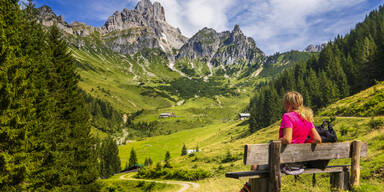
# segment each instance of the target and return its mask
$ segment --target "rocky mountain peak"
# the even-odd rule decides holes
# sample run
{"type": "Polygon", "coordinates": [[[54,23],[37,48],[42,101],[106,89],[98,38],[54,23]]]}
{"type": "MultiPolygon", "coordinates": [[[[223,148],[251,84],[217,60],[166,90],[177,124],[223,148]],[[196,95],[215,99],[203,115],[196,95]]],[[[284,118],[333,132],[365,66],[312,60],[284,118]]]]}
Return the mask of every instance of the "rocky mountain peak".
{"type": "Polygon", "coordinates": [[[148,9],[152,8],[153,6],[153,5],[150,0],[140,0],[137,4],[135,8],[136,11],[137,9],[137,11],[142,13],[143,12],[148,9]]]}
{"type": "Polygon", "coordinates": [[[160,21],[165,21],[165,14],[164,9],[160,3],[158,2],[156,2],[152,4],[150,0],[140,0],[136,6],[134,10],[141,14],[148,19],[152,19],[160,21]]]}
{"type": "Polygon", "coordinates": [[[311,44],[307,46],[304,50],[304,52],[319,52],[328,44],[326,43],[322,43],[324,44],[316,45],[311,44]]]}
{"type": "Polygon", "coordinates": [[[234,28],[230,34],[230,38],[228,38],[225,42],[225,44],[229,44],[238,42],[243,41],[245,41],[247,38],[243,33],[241,30],[239,25],[235,25],[235,27],[234,28]]]}
{"type": "Polygon", "coordinates": [[[159,23],[166,25],[170,25],[166,22],[164,9],[158,1],[152,4],[150,0],[140,0],[137,4],[134,10],[130,10],[126,8],[123,9],[122,12],[116,11],[113,15],[108,18],[103,27],[106,32],[110,32],[116,30],[123,30],[134,27],[149,27],[154,29],[158,28],[159,23]]]}
{"type": "Polygon", "coordinates": [[[43,6],[39,8],[38,8],[41,15],[55,14],[54,13],[53,11],[49,6],[45,5],[43,6]]]}
{"type": "Polygon", "coordinates": [[[207,28],[203,28],[190,39],[180,50],[179,54],[176,58],[183,58],[194,59],[204,57],[208,58],[209,62],[216,66],[221,65],[246,64],[252,65],[260,61],[264,57],[264,53],[260,49],[256,47],[255,41],[251,38],[244,35],[240,29],[239,25],[236,25],[232,31],[232,32],[225,31],[225,32],[218,33],[213,29],[207,28]]]}
{"type": "Polygon", "coordinates": [[[242,32],[239,25],[237,23],[234,27],[233,31],[231,32],[234,33],[242,33],[242,32]]]}
{"type": "Polygon", "coordinates": [[[187,42],[187,38],[181,34],[180,30],[171,26],[166,22],[164,9],[159,2],[151,3],[151,0],[140,0],[134,9],[132,10],[125,8],[121,11],[115,11],[107,20],[103,26],[99,27],[94,27],[81,23],[77,22],[70,24],[66,23],[63,18],[55,14],[50,7],[44,6],[38,9],[39,13],[39,18],[42,24],[46,26],[50,26],[56,23],[60,29],[72,35],[87,36],[97,31],[103,35],[102,40],[105,40],[106,46],[117,52],[125,54],[134,54],[145,48],[158,48],[163,50],[163,51],[171,53],[174,48],[178,49],[187,42]]]}

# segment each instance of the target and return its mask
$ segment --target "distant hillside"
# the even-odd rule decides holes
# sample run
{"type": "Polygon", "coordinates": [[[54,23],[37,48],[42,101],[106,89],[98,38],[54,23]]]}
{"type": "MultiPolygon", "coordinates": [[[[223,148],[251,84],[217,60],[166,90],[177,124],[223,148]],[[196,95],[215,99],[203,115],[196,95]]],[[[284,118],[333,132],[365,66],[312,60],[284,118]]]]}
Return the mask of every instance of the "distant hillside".
{"type": "Polygon", "coordinates": [[[333,115],[340,116],[361,116],[366,117],[384,115],[384,82],[380,82],[374,86],[362,91],[359,93],[349,97],[340,100],[324,109],[320,110],[319,115],[324,116],[329,116],[333,115]]]}

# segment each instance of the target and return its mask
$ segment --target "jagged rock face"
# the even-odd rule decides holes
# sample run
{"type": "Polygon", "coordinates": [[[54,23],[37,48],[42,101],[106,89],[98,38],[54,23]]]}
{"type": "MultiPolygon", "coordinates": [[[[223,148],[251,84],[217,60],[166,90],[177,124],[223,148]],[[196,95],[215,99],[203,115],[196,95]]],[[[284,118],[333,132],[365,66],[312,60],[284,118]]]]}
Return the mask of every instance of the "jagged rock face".
{"type": "Polygon", "coordinates": [[[40,19],[43,25],[50,26],[56,22],[61,30],[73,35],[87,36],[97,31],[101,33],[102,40],[104,40],[107,47],[108,47],[123,54],[134,54],[143,49],[144,48],[159,48],[166,52],[171,52],[173,48],[178,49],[187,42],[187,38],[182,35],[179,29],[172,27],[166,22],[164,9],[159,2],[152,3],[148,0],[140,0],[134,10],[125,9],[121,12],[117,11],[111,16],[110,16],[102,27],[97,28],[78,22],[67,24],[60,15],[59,18],[49,7],[45,6],[39,8],[39,13],[40,19]]]}
{"type": "Polygon", "coordinates": [[[304,52],[320,52],[327,44],[326,43],[319,45],[315,45],[311,44],[307,46],[304,50],[304,52]]]}
{"type": "Polygon", "coordinates": [[[138,2],[138,3],[134,10],[125,9],[121,12],[116,12],[111,16],[109,17],[104,26],[100,27],[104,34],[115,31],[122,31],[123,35],[118,36],[116,40],[111,42],[110,43],[114,50],[120,50],[121,53],[127,53],[132,54],[143,48],[159,48],[167,52],[171,52],[173,48],[179,49],[187,40],[187,38],[183,36],[179,30],[171,26],[166,22],[164,10],[160,3],[156,2],[153,4],[148,0],[143,0],[138,2]],[[136,34],[134,35],[127,34],[125,30],[133,29],[131,28],[142,30],[141,35],[136,34]]]}
{"type": "Polygon", "coordinates": [[[220,48],[215,55],[213,59],[213,62],[216,66],[221,64],[226,65],[240,64],[241,63],[249,65],[259,62],[264,56],[264,53],[256,46],[256,42],[251,38],[244,35],[240,29],[240,28],[237,24],[234,29],[231,33],[228,39],[227,39],[221,44],[220,48]]]}
{"type": "Polygon", "coordinates": [[[58,16],[54,13],[50,7],[46,6],[41,6],[43,7],[38,8],[39,13],[38,11],[39,22],[40,22],[45,26],[51,26],[57,23],[58,27],[62,30],[68,33],[73,34],[73,31],[69,25],[69,24],[65,22],[62,16],[58,16]]]}
{"type": "Polygon", "coordinates": [[[72,35],[78,35],[83,37],[88,35],[98,30],[97,28],[90,26],[84,23],[78,22],[74,22],[71,24],[67,24],[69,23],[65,22],[62,16],[58,16],[54,13],[50,7],[46,6],[41,6],[43,7],[38,8],[38,12],[39,22],[48,27],[53,25],[56,23],[59,28],[60,29],[72,35]]]}
{"type": "Polygon", "coordinates": [[[221,34],[217,33],[214,29],[204,28],[203,28],[190,39],[187,44],[186,44],[181,48],[177,58],[181,58],[196,59],[204,57],[209,59],[210,60],[214,55],[219,48],[223,34],[221,34]]]}
{"type": "Polygon", "coordinates": [[[237,24],[232,32],[225,31],[227,32],[218,33],[212,29],[205,28],[201,30],[194,36],[182,47],[177,57],[178,59],[183,58],[195,59],[203,57],[207,57],[209,62],[216,66],[221,65],[246,64],[253,64],[258,62],[264,57],[264,53],[257,47],[255,41],[251,38],[244,35],[240,29],[240,28],[237,24]]]}

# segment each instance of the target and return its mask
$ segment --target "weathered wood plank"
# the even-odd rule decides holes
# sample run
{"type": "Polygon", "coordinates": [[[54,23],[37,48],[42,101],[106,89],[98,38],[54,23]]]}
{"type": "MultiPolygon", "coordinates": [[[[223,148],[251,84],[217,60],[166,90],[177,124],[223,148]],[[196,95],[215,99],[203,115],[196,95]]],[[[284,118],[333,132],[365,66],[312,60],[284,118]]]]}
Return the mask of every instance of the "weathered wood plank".
{"type": "Polygon", "coordinates": [[[360,141],[354,141],[352,144],[352,151],[351,156],[352,154],[351,165],[352,163],[351,172],[351,182],[352,187],[358,186],[359,185],[360,175],[360,158],[361,154],[362,142],[360,141]]]}
{"type": "MultiPolygon", "coordinates": [[[[301,162],[313,160],[330,159],[352,158],[351,147],[351,142],[342,142],[340,143],[333,143],[311,144],[296,144],[282,145],[280,157],[280,163],[286,163],[301,162]]],[[[249,144],[245,146],[244,159],[244,165],[252,165],[256,164],[259,165],[263,165],[268,164],[268,144],[249,144]]],[[[365,157],[367,154],[367,143],[362,143],[360,154],[361,157],[365,157]]]]}
{"type": "Polygon", "coordinates": [[[250,179],[251,188],[251,192],[268,192],[268,182],[269,178],[267,177],[263,178],[255,179],[250,179]]]}
{"type": "Polygon", "coordinates": [[[331,173],[330,178],[331,187],[331,191],[336,191],[342,189],[343,189],[344,183],[344,176],[343,172],[334,172],[336,173],[331,173]]]}
{"type": "Polygon", "coordinates": [[[349,190],[349,172],[347,168],[342,171],[344,172],[341,172],[331,173],[330,180],[331,187],[331,191],[339,191],[340,189],[343,190],[349,190]]]}
{"type": "Polygon", "coordinates": [[[268,177],[269,173],[268,174],[268,170],[263,170],[261,171],[252,171],[234,172],[227,172],[225,175],[226,177],[238,179],[251,178],[255,178],[268,177]]]}
{"type": "Polygon", "coordinates": [[[268,162],[269,166],[269,186],[268,188],[270,192],[280,192],[281,190],[281,180],[280,161],[281,145],[281,141],[273,141],[270,143],[269,150],[269,158],[268,162]]]}
{"type": "MultiPolygon", "coordinates": [[[[269,173],[269,170],[263,170],[259,171],[254,171],[234,172],[228,172],[224,175],[229,178],[242,179],[261,178],[268,177],[269,173]]],[[[304,170],[303,174],[323,173],[342,172],[346,167],[350,167],[350,165],[342,165],[338,166],[330,166],[323,170],[324,169],[309,168],[304,170]]],[[[285,175],[287,174],[281,173],[281,175],[285,175]]]]}

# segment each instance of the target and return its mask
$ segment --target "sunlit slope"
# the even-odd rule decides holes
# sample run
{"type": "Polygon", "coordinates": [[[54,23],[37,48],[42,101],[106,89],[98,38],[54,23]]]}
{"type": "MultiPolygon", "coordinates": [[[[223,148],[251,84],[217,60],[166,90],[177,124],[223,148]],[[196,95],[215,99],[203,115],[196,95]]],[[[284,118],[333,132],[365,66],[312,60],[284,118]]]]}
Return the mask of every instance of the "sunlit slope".
{"type": "Polygon", "coordinates": [[[79,61],[77,64],[79,69],[78,71],[81,78],[80,83],[81,88],[95,97],[100,98],[109,102],[117,109],[124,112],[133,112],[143,108],[148,109],[162,108],[171,106],[174,102],[171,96],[164,92],[156,89],[156,85],[161,85],[162,81],[155,85],[153,82],[164,80],[170,80],[179,77],[178,73],[170,71],[167,67],[164,59],[155,52],[150,53],[154,55],[149,56],[150,60],[143,58],[140,54],[132,58],[106,50],[100,50],[96,52],[86,49],[71,49],[73,56],[79,61]],[[152,92],[152,95],[146,95],[145,92],[152,92]]]}
{"type": "MultiPolygon", "coordinates": [[[[201,191],[232,191],[239,190],[244,181],[240,181],[224,178],[225,172],[234,171],[242,171],[249,170],[249,167],[243,165],[242,160],[244,145],[252,143],[265,143],[278,137],[279,121],[265,128],[261,129],[250,135],[248,133],[248,126],[246,122],[238,121],[232,121],[225,123],[219,123],[204,127],[180,132],[164,136],[148,138],[144,140],[131,143],[120,147],[120,152],[123,163],[129,158],[129,152],[133,146],[139,156],[139,162],[143,162],[146,157],[151,157],[155,163],[162,161],[167,150],[171,152],[173,166],[188,169],[201,168],[209,170],[213,175],[211,178],[200,181],[201,187],[201,191]],[[181,156],[181,149],[184,143],[188,149],[193,149],[198,145],[201,151],[191,156],[181,156]],[[227,162],[225,160],[229,151],[234,159],[227,162]],[[221,184],[226,187],[214,187],[221,184]]],[[[372,117],[336,117],[336,120],[332,123],[338,136],[338,142],[358,140],[368,143],[368,157],[362,158],[361,167],[361,187],[356,191],[383,191],[384,173],[384,116],[376,116],[372,117]]],[[[295,183],[294,178],[290,176],[282,177],[283,191],[329,191],[329,174],[317,174],[317,186],[312,189],[312,179],[311,175],[304,175],[295,183]]],[[[380,93],[382,83],[373,87],[343,100],[355,100],[356,104],[360,102],[365,102],[374,97],[372,92],[380,93]]],[[[328,115],[327,116],[315,117],[315,124],[318,125],[323,121],[329,119],[328,115]]],[[[330,164],[350,164],[350,160],[334,160],[330,164]]],[[[342,100],[322,110],[327,111],[332,110],[336,104],[341,104],[342,100]]],[[[364,109],[360,112],[364,113],[364,109]]]]}
{"type": "Polygon", "coordinates": [[[380,82],[374,86],[362,91],[359,93],[349,97],[340,100],[326,108],[320,111],[319,115],[325,115],[348,116],[364,116],[366,117],[371,116],[384,115],[384,82],[380,82]]]}

